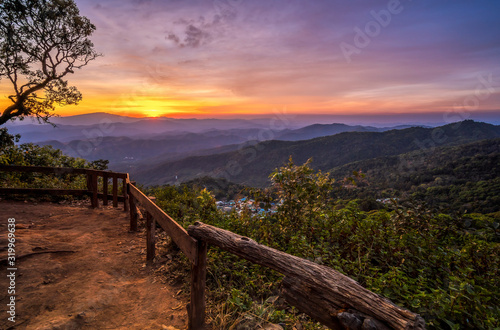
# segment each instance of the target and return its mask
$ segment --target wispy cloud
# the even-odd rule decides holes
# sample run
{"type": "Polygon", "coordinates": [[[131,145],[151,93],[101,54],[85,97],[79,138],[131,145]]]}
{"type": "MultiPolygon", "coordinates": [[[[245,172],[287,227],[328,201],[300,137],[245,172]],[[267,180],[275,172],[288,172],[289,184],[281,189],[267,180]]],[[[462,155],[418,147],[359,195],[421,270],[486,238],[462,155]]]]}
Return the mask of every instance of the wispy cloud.
{"type": "MultiPolygon", "coordinates": [[[[193,112],[224,110],[264,112],[280,103],[296,112],[314,110],[325,113],[370,112],[440,111],[474,89],[478,72],[489,72],[500,82],[500,44],[497,39],[500,34],[500,2],[494,0],[475,2],[464,0],[446,1],[442,0],[398,1],[403,10],[391,16],[389,23],[380,25],[380,30],[360,52],[353,55],[348,64],[340,46],[342,42],[353,44],[357,28],[363,31],[371,21],[376,21],[374,14],[387,9],[390,1],[384,1],[228,0],[205,1],[201,0],[126,0],[118,1],[76,0],[81,12],[98,26],[94,39],[97,49],[106,55],[71,78],[82,90],[87,100],[78,109],[88,111],[96,105],[90,100],[117,97],[121,95],[139,95],[137,102],[148,97],[156,99],[159,107],[163,101],[157,97],[167,95],[186,102],[185,112],[191,107],[193,112]],[[204,107],[202,100],[211,100],[204,107]]],[[[482,103],[481,108],[500,109],[499,98],[495,96],[482,103]]],[[[163,100],[165,109],[169,108],[168,101],[163,100]]]]}

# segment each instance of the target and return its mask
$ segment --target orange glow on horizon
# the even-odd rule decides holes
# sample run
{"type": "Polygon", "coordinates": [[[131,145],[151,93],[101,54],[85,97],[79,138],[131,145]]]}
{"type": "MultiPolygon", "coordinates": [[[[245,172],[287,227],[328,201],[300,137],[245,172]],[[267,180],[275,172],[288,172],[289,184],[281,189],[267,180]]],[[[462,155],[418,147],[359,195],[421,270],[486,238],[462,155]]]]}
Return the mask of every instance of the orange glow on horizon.
{"type": "MultiPolygon", "coordinates": [[[[453,109],[453,100],[465,98],[466,93],[460,96],[454,95],[452,99],[430,99],[418,100],[412,97],[406,99],[398,98],[382,98],[374,99],[359,97],[340,97],[328,100],[302,97],[278,99],[272,98],[264,100],[247,98],[235,95],[214,95],[202,97],[198,94],[190,95],[189,91],[172,92],[169,96],[164,96],[165,92],[144,94],[125,93],[118,95],[108,94],[104,95],[95,91],[87,91],[82,87],[83,99],[78,105],[56,107],[54,114],[61,116],[70,116],[101,112],[130,117],[142,118],[146,117],[153,118],[169,117],[174,118],[220,118],[269,117],[277,113],[292,115],[384,115],[412,113],[428,114],[439,112],[444,113],[453,109]]],[[[7,97],[10,91],[6,90],[7,83],[0,87],[0,112],[12,103],[7,97]]],[[[482,110],[495,109],[486,102],[481,102],[482,110]]]]}
{"type": "MultiPolygon", "coordinates": [[[[279,6],[269,5],[269,1],[246,1],[233,8],[238,15],[237,21],[204,2],[180,2],[173,4],[167,1],[128,1],[113,5],[105,1],[97,2],[78,0],[79,10],[97,26],[91,38],[96,51],[102,54],[88,65],[63,78],[82,93],[83,99],[78,105],[58,106],[52,114],[63,117],[96,113],[103,113],[138,118],[271,118],[277,113],[289,116],[387,117],[414,114],[443,118],[449,112],[500,111],[500,75],[498,38],[495,27],[500,24],[495,14],[496,2],[490,1],[481,6],[450,1],[435,6],[450,15],[436,15],[434,8],[418,4],[403,14],[406,18],[383,28],[380,35],[367,37],[366,49],[357,44],[358,34],[352,26],[366,27],[374,21],[365,12],[380,12],[369,0],[347,4],[330,1],[305,1],[291,5],[284,1],[279,6]],[[347,51],[343,44],[352,46],[347,51]]],[[[14,78],[0,77],[0,113],[13,103],[6,97],[14,93],[13,79],[19,91],[32,78],[20,74],[14,78]]],[[[36,70],[39,64],[33,63],[31,69],[36,70]]],[[[38,96],[42,97],[44,92],[39,89],[38,96]]]]}

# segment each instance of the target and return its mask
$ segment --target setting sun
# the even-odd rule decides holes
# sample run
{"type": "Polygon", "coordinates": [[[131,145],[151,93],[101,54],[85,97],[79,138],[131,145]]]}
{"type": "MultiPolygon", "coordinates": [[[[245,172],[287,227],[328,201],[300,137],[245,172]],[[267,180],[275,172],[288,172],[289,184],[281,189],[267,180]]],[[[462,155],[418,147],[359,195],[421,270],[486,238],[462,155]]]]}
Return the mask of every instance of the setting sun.
{"type": "Polygon", "coordinates": [[[145,117],[149,117],[153,118],[160,117],[161,115],[161,114],[158,110],[154,109],[150,109],[152,110],[148,110],[144,111],[144,113],[145,117]]]}

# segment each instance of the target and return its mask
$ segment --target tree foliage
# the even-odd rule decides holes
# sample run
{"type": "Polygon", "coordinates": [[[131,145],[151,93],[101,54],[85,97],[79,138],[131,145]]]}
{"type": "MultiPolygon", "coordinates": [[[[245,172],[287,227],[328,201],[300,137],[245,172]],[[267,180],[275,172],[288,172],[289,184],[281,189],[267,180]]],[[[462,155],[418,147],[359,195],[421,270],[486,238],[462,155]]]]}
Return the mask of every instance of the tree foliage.
{"type": "MultiPolygon", "coordinates": [[[[477,214],[447,214],[430,209],[421,203],[400,202],[394,200],[390,207],[364,212],[355,201],[338,201],[339,191],[328,174],[312,170],[309,161],[302,165],[295,165],[291,159],[288,163],[271,173],[273,187],[255,193],[256,200],[268,204],[274,202],[278,207],[275,213],[253,214],[244,209],[239,212],[224,213],[217,210],[213,196],[206,190],[170,186],[156,187],[147,192],[157,197],[157,204],[162,207],[182,225],[187,226],[198,220],[249,237],[263,244],[335,269],[358,281],[362,285],[423,316],[431,329],[488,329],[500,326],[498,322],[500,292],[497,284],[500,273],[500,234],[498,220],[492,216],[477,214]]],[[[257,328],[264,320],[284,324],[291,328],[299,321],[305,329],[322,329],[318,325],[297,313],[283,312],[282,306],[270,297],[279,295],[280,275],[266,268],[252,264],[229,253],[211,248],[208,255],[209,319],[215,328],[238,328],[253,318],[250,328],[257,328]]],[[[184,260],[184,273],[189,274],[189,262],[184,260]]]]}
{"type": "Polygon", "coordinates": [[[500,211],[500,139],[489,139],[468,144],[450,147],[436,148],[425,152],[419,151],[388,157],[381,157],[349,164],[335,168],[331,172],[334,177],[342,177],[350,174],[354,170],[362,169],[366,176],[366,182],[362,182],[354,189],[340,191],[339,197],[346,199],[360,198],[365,199],[394,198],[403,198],[407,197],[425,202],[430,207],[467,212],[491,213],[500,211]]]}
{"type": "Polygon", "coordinates": [[[0,150],[2,150],[5,148],[14,146],[16,142],[19,142],[20,136],[19,134],[13,135],[9,134],[7,129],[5,128],[0,128],[0,150]]]}
{"type": "MultiPolygon", "coordinates": [[[[5,128],[0,128],[0,165],[37,166],[62,167],[85,168],[103,170],[107,169],[108,161],[102,159],[90,162],[80,158],[76,158],[65,155],[61,150],[52,148],[51,146],[40,146],[30,143],[17,145],[20,136],[10,135],[5,128]]],[[[81,175],[68,174],[54,175],[34,173],[0,172],[0,187],[21,188],[25,187],[34,188],[84,189],[86,188],[86,179],[81,175]]]]}
{"type": "Polygon", "coordinates": [[[5,0],[0,2],[0,78],[9,81],[12,85],[13,93],[7,97],[12,103],[1,112],[0,119],[0,125],[16,117],[22,119],[27,116],[34,116],[40,121],[48,122],[53,113],[56,104],[61,105],[77,104],[82,98],[81,94],[76,87],[69,85],[65,77],[76,69],[80,69],[99,56],[89,38],[96,28],[85,16],[80,16],[78,8],[73,0],[5,0]]]}
{"type": "Polygon", "coordinates": [[[307,236],[308,240],[312,239],[314,235],[313,219],[315,218],[322,212],[325,202],[331,201],[330,193],[333,188],[333,184],[335,180],[330,178],[328,173],[316,172],[309,166],[313,159],[310,159],[303,165],[295,165],[291,157],[287,165],[275,170],[270,176],[272,183],[271,193],[275,194],[281,203],[277,215],[278,225],[283,229],[283,233],[291,234],[282,236],[287,240],[291,239],[292,233],[308,227],[307,236]]]}

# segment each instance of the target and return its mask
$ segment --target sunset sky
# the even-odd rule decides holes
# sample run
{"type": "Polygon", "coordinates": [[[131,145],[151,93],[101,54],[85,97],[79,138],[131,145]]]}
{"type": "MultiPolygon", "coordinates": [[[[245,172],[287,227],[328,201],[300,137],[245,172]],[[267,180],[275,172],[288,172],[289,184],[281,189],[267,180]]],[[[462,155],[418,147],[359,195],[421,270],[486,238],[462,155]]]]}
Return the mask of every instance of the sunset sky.
{"type": "MultiPolygon", "coordinates": [[[[500,1],[442,0],[369,0],[143,0],[75,0],[83,16],[87,16],[98,28],[92,38],[97,49],[103,56],[68,78],[84,94],[84,100],[77,106],[59,108],[57,112],[62,115],[103,112],[134,116],[204,117],[229,117],[262,116],[276,110],[305,114],[363,114],[424,113],[443,114],[455,112],[495,111],[500,114],[500,1]]],[[[0,83],[3,106],[9,86],[3,79],[0,83]]]]}

